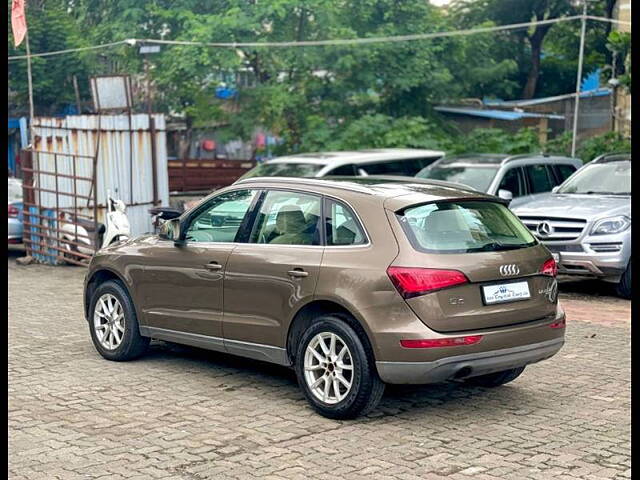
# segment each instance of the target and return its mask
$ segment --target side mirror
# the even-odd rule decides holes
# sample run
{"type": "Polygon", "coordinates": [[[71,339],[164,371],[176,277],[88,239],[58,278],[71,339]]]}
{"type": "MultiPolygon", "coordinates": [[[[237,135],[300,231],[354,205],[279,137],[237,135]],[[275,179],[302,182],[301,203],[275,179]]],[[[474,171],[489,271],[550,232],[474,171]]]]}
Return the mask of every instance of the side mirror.
{"type": "Polygon", "coordinates": [[[554,186],[551,191],[552,193],[556,193],[559,189],[559,186],[554,186]]]}
{"type": "Polygon", "coordinates": [[[180,222],[179,218],[174,218],[169,220],[162,224],[159,234],[160,238],[168,240],[173,240],[176,245],[180,245],[185,242],[181,239],[180,230],[180,222]]]}
{"type": "Polygon", "coordinates": [[[504,189],[499,189],[498,192],[498,197],[502,199],[510,201],[513,199],[513,195],[511,191],[504,189]]]}

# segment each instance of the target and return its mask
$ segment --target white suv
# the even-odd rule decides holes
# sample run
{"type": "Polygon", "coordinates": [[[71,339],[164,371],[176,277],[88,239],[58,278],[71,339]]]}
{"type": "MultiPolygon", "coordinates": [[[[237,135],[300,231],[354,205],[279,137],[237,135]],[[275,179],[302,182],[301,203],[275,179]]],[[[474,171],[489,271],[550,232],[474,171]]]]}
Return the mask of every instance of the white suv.
{"type": "Polygon", "coordinates": [[[417,173],[416,177],[459,183],[488,194],[495,195],[507,200],[523,196],[551,191],[555,186],[559,185],[567,178],[583,165],[580,159],[540,154],[510,155],[500,154],[471,154],[458,156],[444,157],[417,173]]]}
{"type": "Polygon", "coordinates": [[[306,177],[345,176],[389,175],[400,176],[413,176],[419,171],[433,162],[444,156],[444,151],[413,149],[369,149],[371,150],[309,153],[279,157],[265,162],[258,165],[243,175],[241,179],[260,176],[265,177],[306,177]]]}

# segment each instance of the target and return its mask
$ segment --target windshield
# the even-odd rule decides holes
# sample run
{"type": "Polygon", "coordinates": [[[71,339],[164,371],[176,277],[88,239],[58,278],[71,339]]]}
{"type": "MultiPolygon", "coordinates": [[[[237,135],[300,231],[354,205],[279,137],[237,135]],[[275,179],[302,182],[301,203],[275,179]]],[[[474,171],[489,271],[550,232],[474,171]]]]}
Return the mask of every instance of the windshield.
{"type": "Polygon", "coordinates": [[[452,182],[461,183],[482,192],[486,192],[497,172],[498,166],[490,165],[480,166],[454,165],[443,166],[435,165],[426,168],[419,172],[416,176],[422,178],[432,179],[452,182]]]}
{"type": "Polygon", "coordinates": [[[630,195],[631,187],[631,161],[616,162],[591,164],[580,170],[561,185],[556,193],[573,194],[601,194],[624,195],[630,195]]]}
{"type": "Polygon", "coordinates": [[[263,176],[270,177],[274,176],[295,177],[313,177],[325,166],[320,164],[302,163],[262,163],[246,173],[241,177],[242,179],[247,178],[263,176]]]}
{"type": "Polygon", "coordinates": [[[508,208],[499,203],[484,201],[461,201],[457,202],[437,202],[406,208],[403,213],[397,215],[400,222],[411,243],[416,250],[431,253],[458,253],[487,252],[517,249],[535,245],[537,242],[530,232],[508,208]]]}

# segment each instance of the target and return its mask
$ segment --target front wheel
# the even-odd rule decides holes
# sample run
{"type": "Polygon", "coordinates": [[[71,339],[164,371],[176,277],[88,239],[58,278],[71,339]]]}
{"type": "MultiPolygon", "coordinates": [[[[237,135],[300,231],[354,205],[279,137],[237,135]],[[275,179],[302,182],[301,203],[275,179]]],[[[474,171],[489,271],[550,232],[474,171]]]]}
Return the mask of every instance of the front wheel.
{"type": "Polygon", "coordinates": [[[299,384],[306,398],[314,409],[323,416],[334,419],[350,419],[367,413],[376,407],[384,391],[384,385],[377,373],[372,353],[366,341],[352,327],[342,320],[333,316],[321,316],[302,334],[295,359],[295,370],[299,384]]]}
{"type": "Polygon", "coordinates": [[[97,351],[106,359],[116,361],[124,361],[133,359],[142,355],[147,349],[151,339],[141,336],[134,306],[127,292],[121,283],[111,280],[99,285],[92,294],[89,313],[89,325],[92,340],[97,351]]]}

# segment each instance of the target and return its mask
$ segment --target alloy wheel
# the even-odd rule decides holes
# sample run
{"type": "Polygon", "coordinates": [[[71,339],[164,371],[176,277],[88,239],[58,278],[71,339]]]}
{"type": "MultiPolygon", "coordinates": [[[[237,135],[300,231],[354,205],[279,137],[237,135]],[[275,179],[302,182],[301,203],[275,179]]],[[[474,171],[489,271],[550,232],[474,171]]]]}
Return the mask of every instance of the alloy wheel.
{"type": "Polygon", "coordinates": [[[337,334],[330,332],[321,332],[312,338],[305,351],[304,366],[304,375],[308,388],[316,398],[327,404],[336,404],[343,400],[350,391],[353,383],[353,374],[354,370],[351,352],[344,341],[337,334]]]}
{"type": "Polygon", "coordinates": [[[122,306],[116,297],[110,293],[106,293],[98,299],[95,305],[93,323],[94,321],[94,328],[97,339],[101,346],[108,350],[114,350],[119,347],[123,340],[125,329],[125,318],[122,306]]]}

